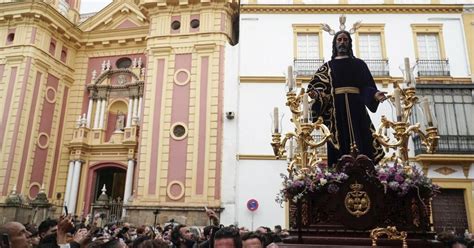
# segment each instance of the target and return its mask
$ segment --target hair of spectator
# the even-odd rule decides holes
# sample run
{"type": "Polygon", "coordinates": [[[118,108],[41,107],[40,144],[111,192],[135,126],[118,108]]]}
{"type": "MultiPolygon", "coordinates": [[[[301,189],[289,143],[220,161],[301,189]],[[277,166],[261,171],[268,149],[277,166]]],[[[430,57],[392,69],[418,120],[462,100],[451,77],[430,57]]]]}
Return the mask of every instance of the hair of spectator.
{"type": "Polygon", "coordinates": [[[215,233],[214,237],[214,241],[222,239],[230,238],[234,240],[234,247],[238,248],[242,248],[242,241],[240,237],[239,230],[235,228],[231,227],[224,227],[215,233]]]}

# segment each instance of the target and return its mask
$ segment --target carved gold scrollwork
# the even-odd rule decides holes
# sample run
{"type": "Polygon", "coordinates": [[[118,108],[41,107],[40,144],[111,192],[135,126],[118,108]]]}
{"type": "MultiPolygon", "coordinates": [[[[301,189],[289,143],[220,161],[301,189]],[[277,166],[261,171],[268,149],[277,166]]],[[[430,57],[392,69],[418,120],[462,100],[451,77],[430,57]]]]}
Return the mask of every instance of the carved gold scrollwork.
{"type": "Polygon", "coordinates": [[[355,184],[351,184],[350,187],[352,191],[347,193],[345,199],[344,203],[347,210],[350,214],[359,217],[366,214],[367,214],[370,209],[371,200],[370,199],[368,195],[365,191],[362,191],[363,185],[356,182],[355,184]]]}
{"type": "Polygon", "coordinates": [[[399,232],[395,226],[389,226],[386,228],[376,228],[372,230],[371,231],[370,235],[372,242],[372,247],[377,247],[376,243],[378,238],[379,237],[383,235],[387,235],[388,239],[393,240],[401,240],[402,242],[402,247],[404,248],[408,248],[406,239],[407,235],[406,231],[399,232]]]}

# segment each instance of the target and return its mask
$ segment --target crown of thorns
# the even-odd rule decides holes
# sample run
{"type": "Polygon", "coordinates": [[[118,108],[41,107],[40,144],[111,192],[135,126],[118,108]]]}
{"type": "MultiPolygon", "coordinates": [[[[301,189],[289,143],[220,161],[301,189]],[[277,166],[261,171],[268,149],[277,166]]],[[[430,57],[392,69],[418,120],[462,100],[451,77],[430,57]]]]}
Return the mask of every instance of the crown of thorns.
{"type": "MultiPolygon", "coordinates": [[[[339,18],[339,23],[340,23],[339,27],[340,31],[345,31],[346,26],[345,24],[346,20],[346,16],[345,15],[341,15],[339,18]]],[[[348,32],[351,34],[354,34],[359,27],[360,29],[361,23],[361,21],[358,21],[353,24],[352,28],[347,31],[348,32]]],[[[331,35],[335,35],[337,33],[327,24],[323,24],[323,25],[322,29],[327,32],[331,35]]]]}

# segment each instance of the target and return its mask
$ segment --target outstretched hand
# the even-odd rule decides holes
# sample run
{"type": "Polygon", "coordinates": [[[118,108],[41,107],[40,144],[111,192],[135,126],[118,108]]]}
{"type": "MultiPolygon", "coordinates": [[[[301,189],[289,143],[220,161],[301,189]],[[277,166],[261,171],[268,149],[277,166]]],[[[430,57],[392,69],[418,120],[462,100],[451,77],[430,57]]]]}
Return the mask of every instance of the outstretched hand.
{"type": "Polygon", "coordinates": [[[388,97],[384,94],[388,93],[383,91],[379,91],[377,92],[376,92],[374,96],[377,101],[382,102],[386,100],[387,98],[388,97]]]}

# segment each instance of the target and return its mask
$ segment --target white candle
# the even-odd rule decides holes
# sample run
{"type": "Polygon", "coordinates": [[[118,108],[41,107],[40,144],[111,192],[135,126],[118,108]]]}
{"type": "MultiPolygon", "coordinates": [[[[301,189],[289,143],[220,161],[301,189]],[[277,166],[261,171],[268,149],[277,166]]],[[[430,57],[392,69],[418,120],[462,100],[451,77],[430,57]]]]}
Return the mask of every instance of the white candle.
{"type": "Polygon", "coordinates": [[[288,155],[287,159],[291,161],[291,160],[293,156],[294,145],[293,143],[293,139],[292,137],[289,141],[289,144],[288,155]]]}
{"type": "Polygon", "coordinates": [[[274,107],[273,116],[274,120],[273,121],[274,133],[279,133],[279,112],[277,107],[274,107]]]}
{"type": "Polygon", "coordinates": [[[306,123],[308,122],[309,112],[309,102],[308,95],[306,92],[303,96],[303,122],[306,123]]]}
{"type": "Polygon", "coordinates": [[[398,122],[401,121],[402,112],[401,103],[401,97],[400,90],[399,88],[395,88],[393,98],[394,96],[396,112],[397,120],[398,122]]]}
{"type": "Polygon", "coordinates": [[[295,86],[294,83],[293,72],[293,68],[290,64],[290,66],[288,66],[287,79],[288,77],[288,85],[289,91],[292,91],[293,90],[295,86]]]}
{"type": "Polygon", "coordinates": [[[405,76],[405,83],[408,85],[406,86],[410,85],[411,81],[411,74],[409,58],[407,57],[405,58],[404,59],[405,76]]]}
{"type": "Polygon", "coordinates": [[[422,107],[424,114],[426,118],[427,124],[430,127],[434,126],[433,125],[433,121],[432,117],[431,112],[429,101],[426,97],[425,97],[422,102],[422,107]]]}

